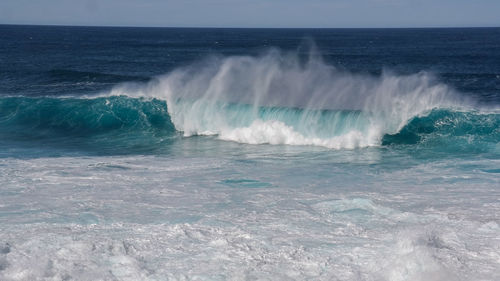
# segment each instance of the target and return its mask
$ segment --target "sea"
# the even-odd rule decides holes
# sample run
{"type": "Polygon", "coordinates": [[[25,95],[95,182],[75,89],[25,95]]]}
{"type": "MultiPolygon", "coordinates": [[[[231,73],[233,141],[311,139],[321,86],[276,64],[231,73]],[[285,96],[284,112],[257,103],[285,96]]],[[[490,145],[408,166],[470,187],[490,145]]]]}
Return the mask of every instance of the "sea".
{"type": "Polygon", "coordinates": [[[500,280],[500,28],[352,29],[263,29],[87,27],[0,25],[0,280],[381,280],[500,280]]]}

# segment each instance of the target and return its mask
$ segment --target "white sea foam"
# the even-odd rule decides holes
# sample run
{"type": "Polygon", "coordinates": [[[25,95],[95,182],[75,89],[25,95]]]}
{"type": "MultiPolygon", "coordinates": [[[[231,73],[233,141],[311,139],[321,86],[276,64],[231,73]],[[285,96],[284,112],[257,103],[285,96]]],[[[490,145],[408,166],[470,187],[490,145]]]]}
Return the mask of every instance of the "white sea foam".
{"type": "MultiPolygon", "coordinates": [[[[323,159],[314,154],[282,155],[267,154],[250,145],[243,159],[235,149],[236,158],[207,156],[208,150],[200,154],[161,157],[145,156],[121,157],[71,157],[0,160],[0,280],[223,280],[271,279],[276,280],[496,280],[500,277],[499,204],[497,198],[498,177],[493,174],[480,175],[471,169],[460,170],[460,165],[479,167],[495,165],[494,159],[469,162],[445,160],[412,168],[384,169],[380,175],[373,177],[373,164],[352,163],[344,156],[357,151],[331,151],[331,158],[323,159]],[[449,178],[458,174],[469,177],[460,184],[449,178]]],[[[186,139],[183,144],[193,141],[195,146],[200,146],[195,139],[186,139]]]]}
{"type": "Polygon", "coordinates": [[[352,130],[347,133],[337,136],[329,138],[307,137],[297,132],[290,126],[288,126],[282,122],[273,120],[269,121],[255,120],[250,126],[238,128],[221,130],[218,137],[223,140],[227,140],[251,144],[275,144],[298,145],[311,145],[337,149],[346,148],[350,149],[358,147],[374,146],[379,144],[376,141],[379,137],[376,132],[366,135],[361,132],[356,130],[352,130]]]}

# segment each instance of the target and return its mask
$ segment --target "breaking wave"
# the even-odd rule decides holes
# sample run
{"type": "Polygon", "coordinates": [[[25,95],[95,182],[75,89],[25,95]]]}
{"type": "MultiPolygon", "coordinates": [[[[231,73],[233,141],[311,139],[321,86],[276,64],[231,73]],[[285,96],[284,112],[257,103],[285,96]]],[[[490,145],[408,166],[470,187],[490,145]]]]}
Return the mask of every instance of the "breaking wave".
{"type": "Polygon", "coordinates": [[[355,74],[340,70],[326,63],[313,51],[306,57],[297,54],[271,50],[259,56],[214,57],[193,65],[177,69],[146,84],[120,84],[107,93],[91,97],[42,98],[10,97],[0,99],[0,126],[4,135],[22,135],[23,131],[29,131],[29,136],[48,137],[52,134],[83,137],[110,133],[142,135],[146,138],[152,136],[173,134],[176,130],[185,136],[200,135],[216,135],[219,139],[251,144],[311,145],[337,149],[386,145],[437,144],[442,144],[454,139],[465,140],[466,146],[478,142],[495,144],[500,140],[498,107],[493,106],[486,111],[475,106],[473,102],[425,72],[409,75],[401,75],[385,72],[380,75],[355,74]]]}

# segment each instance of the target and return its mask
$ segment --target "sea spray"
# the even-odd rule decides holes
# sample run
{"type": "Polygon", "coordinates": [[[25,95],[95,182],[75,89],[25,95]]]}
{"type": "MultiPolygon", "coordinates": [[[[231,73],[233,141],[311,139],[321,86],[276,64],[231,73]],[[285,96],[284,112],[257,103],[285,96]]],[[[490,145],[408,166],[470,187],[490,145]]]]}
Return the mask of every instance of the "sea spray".
{"type": "Polygon", "coordinates": [[[111,91],[111,95],[147,96],[167,100],[169,114],[176,129],[183,132],[184,136],[199,135],[218,135],[221,139],[254,144],[268,143],[273,144],[315,145],[333,148],[350,148],[380,145],[385,134],[397,134],[413,117],[424,115],[437,108],[463,108],[470,103],[448,86],[437,81],[431,74],[424,72],[411,75],[401,75],[385,72],[378,76],[346,72],[328,64],[313,50],[306,59],[295,53],[286,53],[276,49],[272,49],[258,56],[212,57],[202,62],[174,70],[139,89],[126,84],[118,86],[111,91]]]}

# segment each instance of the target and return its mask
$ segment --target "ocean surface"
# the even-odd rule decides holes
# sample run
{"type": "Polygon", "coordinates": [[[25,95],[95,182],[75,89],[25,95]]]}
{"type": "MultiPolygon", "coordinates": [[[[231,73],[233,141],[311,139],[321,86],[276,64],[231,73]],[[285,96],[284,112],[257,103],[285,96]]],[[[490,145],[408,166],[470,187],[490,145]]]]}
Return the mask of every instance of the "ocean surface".
{"type": "Polygon", "coordinates": [[[0,25],[0,280],[448,280],[500,280],[500,28],[428,29],[217,29],[26,26],[0,25]]]}

